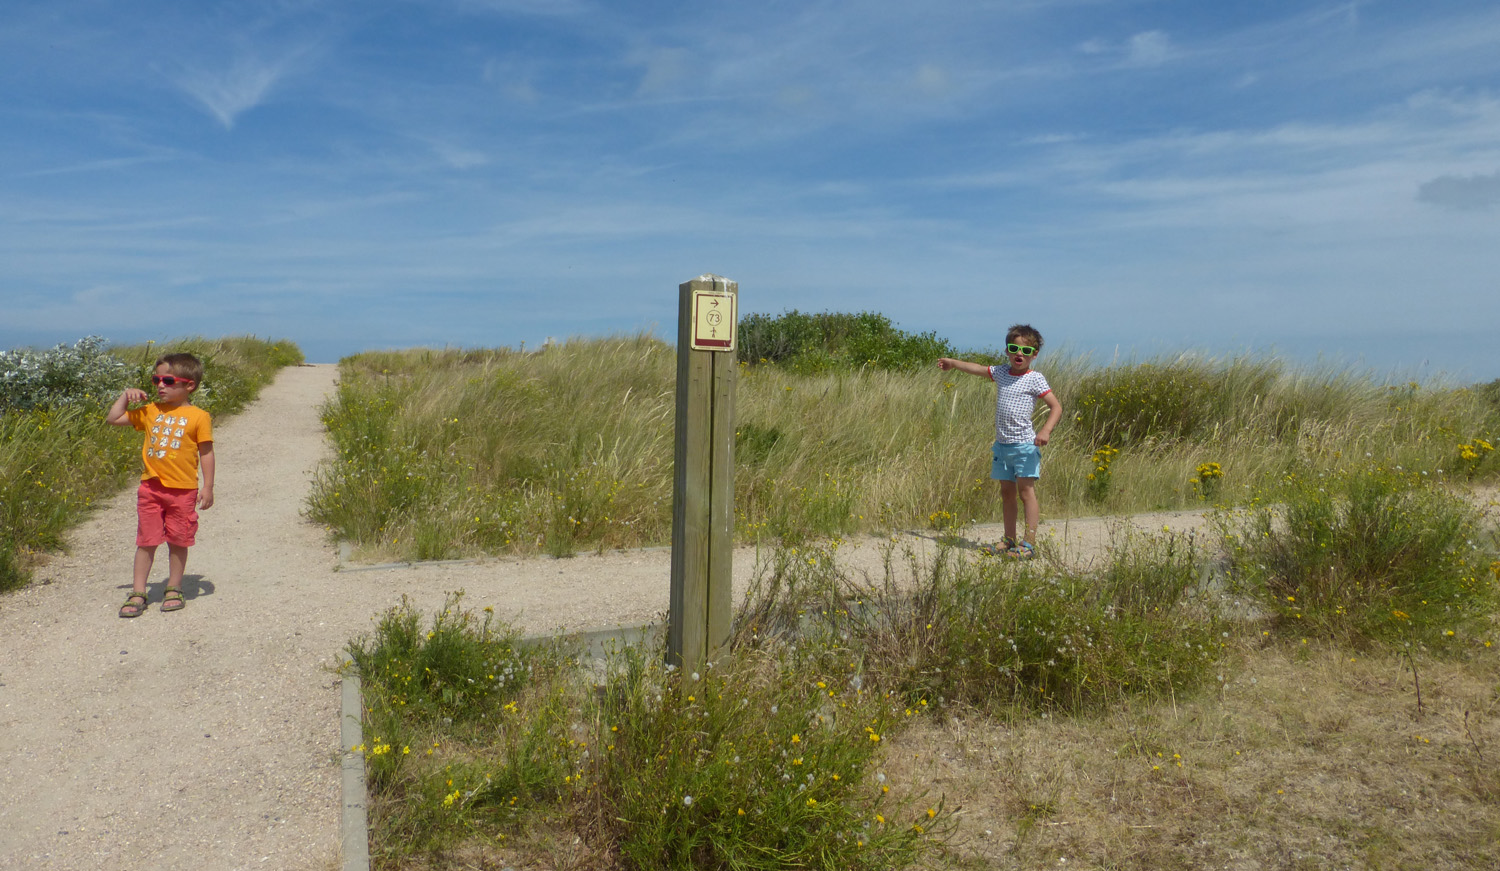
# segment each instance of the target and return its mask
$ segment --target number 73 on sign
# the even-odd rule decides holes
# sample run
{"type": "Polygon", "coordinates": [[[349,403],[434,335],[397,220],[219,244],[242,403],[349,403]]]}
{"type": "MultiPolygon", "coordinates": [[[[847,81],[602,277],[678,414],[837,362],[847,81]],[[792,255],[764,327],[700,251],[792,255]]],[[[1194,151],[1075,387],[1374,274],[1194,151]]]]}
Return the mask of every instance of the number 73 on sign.
{"type": "Polygon", "coordinates": [[[721,351],[733,351],[735,346],[737,319],[737,295],[718,291],[695,291],[693,295],[693,328],[690,346],[692,350],[721,351]]]}

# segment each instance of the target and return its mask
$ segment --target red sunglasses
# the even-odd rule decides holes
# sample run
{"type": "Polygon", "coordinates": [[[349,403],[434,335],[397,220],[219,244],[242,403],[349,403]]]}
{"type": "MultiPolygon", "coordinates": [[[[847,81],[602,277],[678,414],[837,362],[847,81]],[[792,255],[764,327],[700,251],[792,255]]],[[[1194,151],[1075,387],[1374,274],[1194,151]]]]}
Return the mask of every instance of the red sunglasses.
{"type": "Polygon", "coordinates": [[[153,385],[161,385],[169,387],[175,386],[179,382],[187,384],[194,383],[192,379],[182,378],[170,375],[161,376],[159,375],[152,375],[150,379],[153,385]]]}

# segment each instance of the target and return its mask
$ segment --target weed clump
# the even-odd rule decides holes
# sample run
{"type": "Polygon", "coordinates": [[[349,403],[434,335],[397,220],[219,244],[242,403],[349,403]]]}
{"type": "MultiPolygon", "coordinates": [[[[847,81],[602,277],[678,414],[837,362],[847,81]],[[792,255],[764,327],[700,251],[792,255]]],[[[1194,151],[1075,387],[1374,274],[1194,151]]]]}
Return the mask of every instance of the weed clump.
{"type": "Polygon", "coordinates": [[[1218,513],[1217,522],[1224,534],[1235,580],[1266,603],[1279,629],[1302,635],[1316,634],[1342,641],[1417,642],[1437,651],[1461,649],[1462,634],[1492,614],[1497,601],[1496,579],[1490,569],[1493,553],[1485,551],[1479,513],[1462,497],[1428,483],[1427,476],[1373,466],[1344,472],[1287,474],[1282,485],[1248,508],[1218,513]]]}
{"type": "Polygon", "coordinates": [[[461,594],[451,595],[426,629],[421,624],[421,616],[405,598],[381,617],[373,637],[349,644],[350,659],[361,675],[381,696],[383,701],[416,721],[429,723],[442,719],[461,722],[496,714],[503,704],[517,695],[533,680],[534,658],[521,652],[518,633],[494,620],[492,608],[484,608],[482,618],[461,607],[461,594]]]}

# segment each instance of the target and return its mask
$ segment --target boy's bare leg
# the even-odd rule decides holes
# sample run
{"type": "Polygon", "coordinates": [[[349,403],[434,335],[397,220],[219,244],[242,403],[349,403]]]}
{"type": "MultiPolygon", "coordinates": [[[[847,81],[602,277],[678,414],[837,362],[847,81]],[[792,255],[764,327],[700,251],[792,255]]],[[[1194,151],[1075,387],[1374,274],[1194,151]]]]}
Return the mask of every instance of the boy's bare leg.
{"type": "MultiPolygon", "coordinates": [[[[1020,501],[1024,507],[1026,532],[1023,541],[1034,545],[1039,524],[1040,511],[1035,489],[1037,478],[1019,478],[1016,483],[1020,501]]],[[[1008,529],[1013,530],[1013,524],[1008,524],[1008,529]]]]}
{"type": "Polygon", "coordinates": [[[1017,516],[1018,512],[1017,491],[1017,481],[1000,480],[1005,536],[1007,540],[1014,542],[1016,538],[1017,516]]]}
{"type": "Polygon", "coordinates": [[[133,592],[142,594],[146,592],[150,572],[153,565],[156,546],[138,546],[134,560],[133,583],[133,592]]]}
{"type": "Polygon", "coordinates": [[[167,583],[169,589],[181,589],[183,580],[189,547],[169,544],[169,577],[167,583]]]}

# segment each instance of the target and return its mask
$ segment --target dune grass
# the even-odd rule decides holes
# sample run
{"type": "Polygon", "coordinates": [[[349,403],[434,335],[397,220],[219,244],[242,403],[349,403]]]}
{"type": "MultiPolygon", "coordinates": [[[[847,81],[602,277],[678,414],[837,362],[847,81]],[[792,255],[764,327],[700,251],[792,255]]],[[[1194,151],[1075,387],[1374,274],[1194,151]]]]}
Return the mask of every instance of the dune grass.
{"type": "MultiPolygon", "coordinates": [[[[566,342],[541,352],[433,350],[363,354],[345,360],[339,394],[325,414],[338,458],[319,473],[311,503],[312,516],[374,558],[433,559],[492,553],[551,553],[663,544],[669,540],[674,351],[649,335],[566,342]]],[[[1488,389],[1384,384],[1359,373],[1293,370],[1268,360],[1183,357],[1108,368],[1065,354],[1038,361],[1063,401],[1066,417],[1047,448],[1040,492],[1044,516],[1055,517],[1243,504],[1288,474],[1311,468],[1329,473],[1374,464],[1460,485],[1492,480],[1500,470],[1494,451],[1500,408],[1488,389]]],[[[937,513],[973,523],[998,520],[1001,506],[988,474],[994,389],[984,380],[930,369],[816,368],[743,363],[737,403],[736,530],[742,539],[787,541],[927,525],[937,513]]]]}
{"type": "Polygon", "coordinates": [[[128,385],[148,389],[152,361],[166,351],[189,351],[205,361],[205,381],[193,400],[219,418],[230,415],[247,405],[281,367],[301,362],[301,353],[294,344],[244,337],[213,339],[189,337],[169,342],[120,347],[80,354],[69,347],[41,354],[8,354],[6,364],[43,371],[46,377],[5,379],[6,401],[0,403],[0,592],[28,584],[34,561],[64,545],[64,534],[102,499],[113,494],[140,472],[141,436],[127,428],[111,427],[103,422],[109,402],[128,385]]]}

